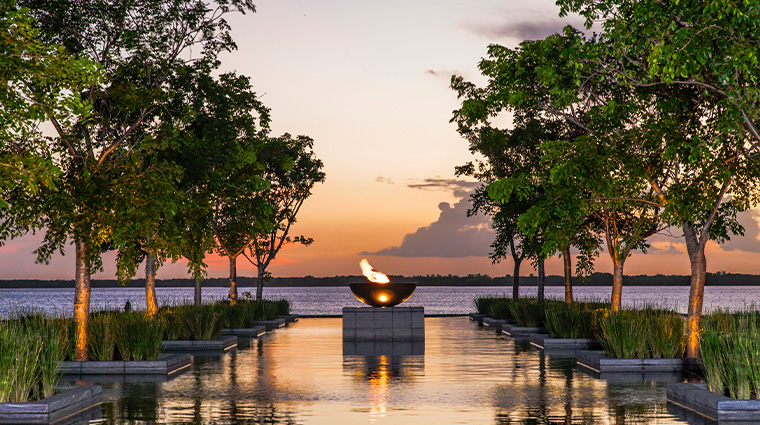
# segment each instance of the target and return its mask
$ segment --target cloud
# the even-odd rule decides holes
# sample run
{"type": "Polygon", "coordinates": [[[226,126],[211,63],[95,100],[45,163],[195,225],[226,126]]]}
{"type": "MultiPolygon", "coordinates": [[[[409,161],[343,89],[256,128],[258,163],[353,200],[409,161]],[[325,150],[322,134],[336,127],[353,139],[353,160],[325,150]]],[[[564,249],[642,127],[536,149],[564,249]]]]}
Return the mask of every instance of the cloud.
{"type": "Polygon", "coordinates": [[[440,203],[438,207],[441,212],[438,220],[425,227],[420,227],[416,232],[405,235],[400,245],[383,249],[376,252],[362,252],[361,255],[373,255],[407,257],[434,257],[457,258],[473,256],[486,257],[492,252],[490,246],[496,234],[490,226],[490,217],[482,215],[467,218],[467,211],[470,206],[468,198],[465,197],[452,206],[446,202],[440,203]]]}
{"type": "Polygon", "coordinates": [[[514,11],[505,11],[500,14],[492,21],[467,24],[465,27],[477,35],[490,39],[499,39],[508,38],[520,41],[527,40],[536,40],[543,39],[552,34],[561,33],[563,28],[569,25],[589,35],[591,33],[585,28],[583,19],[577,16],[570,16],[563,18],[557,17],[547,18],[543,16],[532,19],[523,17],[523,20],[515,21],[514,15],[514,11]]]}
{"type": "Polygon", "coordinates": [[[739,251],[760,253],[760,213],[754,210],[750,210],[737,214],[737,221],[745,228],[744,236],[732,236],[730,240],[720,245],[724,251],[739,251]]]}
{"type": "Polygon", "coordinates": [[[427,178],[421,181],[414,181],[406,186],[410,188],[431,191],[443,191],[452,192],[457,197],[468,197],[475,188],[482,184],[477,182],[454,179],[446,179],[437,177],[435,178],[427,178]]]}
{"type": "Polygon", "coordinates": [[[376,182],[381,183],[390,184],[394,184],[393,180],[389,178],[381,176],[378,176],[375,180],[376,182]]]}

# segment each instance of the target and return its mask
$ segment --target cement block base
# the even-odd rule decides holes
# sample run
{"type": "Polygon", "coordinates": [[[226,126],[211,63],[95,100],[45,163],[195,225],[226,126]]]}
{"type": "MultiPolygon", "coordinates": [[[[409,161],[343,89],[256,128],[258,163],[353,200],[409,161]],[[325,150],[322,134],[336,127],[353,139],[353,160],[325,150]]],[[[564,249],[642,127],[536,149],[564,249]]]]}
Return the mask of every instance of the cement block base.
{"type": "Polygon", "coordinates": [[[266,326],[256,326],[251,328],[244,328],[222,329],[221,334],[224,336],[229,335],[233,335],[239,338],[257,338],[262,335],[266,334],[266,326]]]}
{"type": "Polygon", "coordinates": [[[286,322],[286,324],[294,323],[299,321],[299,316],[294,314],[290,314],[292,315],[288,315],[278,316],[277,319],[284,319],[286,322]]]}
{"type": "Polygon", "coordinates": [[[515,324],[511,324],[505,323],[502,327],[502,333],[507,336],[517,339],[528,339],[534,334],[546,334],[547,332],[546,328],[542,327],[521,327],[515,324]]]}
{"type": "Polygon", "coordinates": [[[546,350],[595,350],[601,348],[601,344],[595,339],[578,339],[556,338],[551,338],[546,334],[533,334],[530,338],[531,345],[539,349],[546,350]]]}
{"type": "Polygon", "coordinates": [[[376,340],[370,341],[349,341],[343,340],[343,355],[376,356],[386,355],[393,356],[424,355],[425,351],[425,341],[380,341],[376,340]]]}
{"type": "Polygon", "coordinates": [[[675,383],[667,385],[667,401],[680,407],[697,413],[715,421],[722,423],[757,423],[760,419],[760,400],[737,400],[709,391],[704,383],[675,383]]]}
{"type": "Polygon", "coordinates": [[[343,307],[343,339],[349,341],[372,341],[376,340],[393,341],[421,341],[425,340],[424,319],[424,307],[343,307]]]}
{"type": "Polygon", "coordinates": [[[483,317],[482,320],[482,326],[486,329],[492,330],[498,333],[501,332],[505,324],[508,324],[507,320],[493,319],[489,317],[483,317]]]}
{"type": "Polygon", "coordinates": [[[149,375],[172,376],[190,367],[191,365],[191,354],[163,354],[158,360],[150,361],[86,361],[80,362],[72,361],[62,362],[61,368],[59,373],[63,375],[149,375]]]}
{"type": "Polygon", "coordinates": [[[256,322],[257,327],[258,326],[265,326],[266,330],[268,331],[284,327],[287,325],[286,319],[279,318],[277,319],[266,321],[260,321],[256,322]]]}
{"type": "MultiPolygon", "coordinates": [[[[72,386],[55,395],[36,402],[16,403],[0,403],[0,424],[60,424],[67,423],[69,419],[74,419],[79,416],[95,410],[100,411],[102,388],[98,386],[72,386]]],[[[87,414],[87,418],[100,415],[87,414]]]]}
{"type": "Polygon", "coordinates": [[[473,321],[477,322],[479,326],[483,326],[483,318],[488,317],[486,314],[478,313],[471,313],[468,315],[470,320],[473,321]]]}
{"type": "Polygon", "coordinates": [[[692,362],[682,358],[658,359],[612,359],[606,356],[603,351],[579,351],[577,358],[577,363],[579,367],[585,368],[598,373],[613,372],[671,372],[683,373],[692,370],[692,362]]]}
{"type": "Polygon", "coordinates": [[[198,340],[192,341],[188,340],[166,341],[162,341],[161,346],[162,351],[169,352],[189,352],[198,353],[196,352],[211,353],[216,352],[223,353],[237,348],[238,339],[237,336],[231,335],[223,336],[217,340],[198,340]]]}

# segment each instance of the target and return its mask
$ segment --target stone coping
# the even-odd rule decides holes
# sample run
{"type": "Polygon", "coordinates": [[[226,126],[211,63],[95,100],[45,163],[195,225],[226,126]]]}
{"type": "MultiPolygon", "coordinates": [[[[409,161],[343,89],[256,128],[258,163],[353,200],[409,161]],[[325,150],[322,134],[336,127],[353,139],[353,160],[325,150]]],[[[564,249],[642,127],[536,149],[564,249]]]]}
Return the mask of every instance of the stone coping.
{"type": "Polygon", "coordinates": [[[162,341],[161,344],[161,350],[168,352],[185,352],[208,351],[215,351],[224,352],[235,349],[237,348],[238,338],[237,336],[231,335],[223,336],[216,340],[184,340],[162,341]]]}
{"type": "Polygon", "coordinates": [[[279,318],[275,319],[266,321],[260,321],[256,322],[257,327],[258,326],[265,326],[266,330],[268,331],[279,328],[285,327],[287,324],[285,319],[279,318]]]}
{"type": "Polygon", "coordinates": [[[221,333],[224,337],[224,335],[233,335],[239,338],[256,338],[265,334],[267,330],[265,326],[260,325],[249,328],[238,328],[222,329],[221,333]]]}
{"type": "Polygon", "coordinates": [[[696,363],[683,358],[634,359],[614,359],[607,357],[603,351],[579,351],[577,357],[577,362],[579,366],[593,371],[598,373],[613,372],[687,372],[693,369],[696,363]]]}
{"type": "Polygon", "coordinates": [[[559,338],[552,338],[545,334],[531,334],[530,339],[531,345],[539,349],[546,350],[591,350],[600,349],[601,345],[598,340],[594,339],[580,338],[581,339],[559,338]]]}
{"type": "Polygon", "coordinates": [[[20,403],[0,403],[0,424],[39,424],[60,423],[66,419],[95,408],[100,408],[102,397],[102,389],[99,385],[92,386],[74,386],[58,387],[62,392],[39,401],[20,403]]]}
{"type": "Polygon", "coordinates": [[[520,327],[515,324],[511,324],[505,323],[502,327],[502,332],[503,334],[513,338],[527,338],[529,339],[532,334],[546,334],[547,332],[546,327],[520,327]]]}
{"type": "Polygon", "coordinates": [[[162,354],[159,360],[147,361],[67,361],[62,363],[59,374],[65,375],[173,375],[191,366],[191,354],[162,354]]]}
{"type": "Polygon", "coordinates": [[[672,383],[667,385],[667,401],[685,409],[692,411],[721,423],[757,423],[760,418],[760,400],[736,400],[723,395],[709,391],[705,383],[672,383]]]}
{"type": "Polygon", "coordinates": [[[471,313],[467,316],[469,316],[469,320],[474,321],[478,323],[478,327],[483,325],[483,319],[489,316],[487,314],[477,313],[471,313]]]}
{"type": "Polygon", "coordinates": [[[498,333],[502,331],[504,325],[508,323],[506,320],[497,319],[493,319],[489,317],[482,317],[482,325],[484,328],[496,331],[498,333]]]}
{"type": "Polygon", "coordinates": [[[287,324],[293,323],[299,321],[299,316],[295,314],[291,314],[289,315],[282,315],[277,317],[277,319],[283,319],[285,320],[287,324]]]}

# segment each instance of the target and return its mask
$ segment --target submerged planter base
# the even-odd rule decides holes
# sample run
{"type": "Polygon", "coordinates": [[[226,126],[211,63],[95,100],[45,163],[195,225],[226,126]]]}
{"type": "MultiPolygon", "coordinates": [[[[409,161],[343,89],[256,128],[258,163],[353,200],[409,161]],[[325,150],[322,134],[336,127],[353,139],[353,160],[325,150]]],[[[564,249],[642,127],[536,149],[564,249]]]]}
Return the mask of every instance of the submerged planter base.
{"type": "Polygon", "coordinates": [[[504,324],[502,328],[502,333],[507,336],[517,339],[528,339],[534,334],[546,334],[547,332],[546,327],[521,327],[515,324],[504,324]]]}
{"type": "Polygon", "coordinates": [[[228,336],[222,336],[221,339],[215,340],[200,340],[192,341],[188,340],[166,341],[161,341],[161,349],[166,352],[205,352],[217,352],[221,353],[238,348],[237,347],[238,340],[237,336],[232,335],[228,336]]]}
{"type": "Polygon", "coordinates": [[[395,341],[424,341],[425,337],[424,320],[424,307],[343,307],[343,339],[347,341],[372,341],[376,340],[395,341]]]}
{"type": "Polygon", "coordinates": [[[299,316],[295,314],[289,314],[291,315],[286,315],[278,316],[277,319],[284,319],[286,322],[286,324],[294,323],[299,321],[299,316]]]}
{"type": "Polygon", "coordinates": [[[737,400],[709,391],[704,383],[674,383],[667,386],[667,401],[680,407],[697,413],[720,423],[757,423],[760,419],[760,400],[737,400]]]}
{"type": "Polygon", "coordinates": [[[54,424],[83,423],[82,420],[97,419],[101,417],[101,400],[102,388],[98,386],[74,386],[66,388],[63,392],[36,402],[16,403],[0,403],[0,424],[54,424]]]}
{"type": "Polygon", "coordinates": [[[478,322],[478,325],[481,326],[483,325],[483,319],[487,317],[488,317],[488,315],[480,313],[470,313],[468,316],[471,321],[475,321],[478,322]]]}
{"type": "Polygon", "coordinates": [[[487,329],[493,330],[499,334],[503,329],[504,325],[509,324],[508,321],[504,320],[497,319],[493,319],[489,317],[482,317],[482,326],[487,329]]]}
{"type": "Polygon", "coordinates": [[[262,335],[266,334],[266,327],[262,325],[258,326],[255,326],[251,328],[242,328],[222,329],[221,334],[224,336],[228,335],[232,335],[241,338],[257,338],[262,335]]]}
{"type": "Polygon", "coordinates": [[[587,339],[551,338],[546,334],[533,334],[530,338],[531,345],[539,349],[546,350],[561,350],[565,351],[582,350],[593,350],[601,348],[601,344],[595,339],[587,339]]]}
{"type": "Polygon", "coordinates": [[[283,327],[285,327],[287,324],[286,320],[281,318],[276,319],[267,321],[260,321],[256,322],[257,327],[258,326],[264,326],[266,329],[268,331],[283,327]]]}
{"type": "Polygon", "coordinates": [[[579,351],[577,363],[579,367],[585,368],[597,373],[614,372],[676,372],[681,373],[691,371],[696,364],[692,361],[682,358],[650,359],[612,359],[606,356],[603,351],[579,351]]]}
{"type": "Polygon", "coordinates": [[[85,361],[81,362],[71,361],[67,361],[62,363],[59,373],[63,375],[146,375],[173,376],[183,371],[191,366],[191,354],[162,354],[158,360],[148,361],[85,361]]]}

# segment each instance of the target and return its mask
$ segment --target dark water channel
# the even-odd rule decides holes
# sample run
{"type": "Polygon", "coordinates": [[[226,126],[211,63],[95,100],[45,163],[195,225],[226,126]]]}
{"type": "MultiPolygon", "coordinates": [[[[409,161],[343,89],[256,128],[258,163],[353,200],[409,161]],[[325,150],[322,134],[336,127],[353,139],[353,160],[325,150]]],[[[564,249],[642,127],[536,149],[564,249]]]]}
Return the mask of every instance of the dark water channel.
{"type": "Polygon", "coordinates": [[[253,341],[250,347],[217,357],[195,357],[193,369],[166,382],[104,383],[103,419],[94,423],[123,424],[413,424],[668,424],[703,423],[701,419],[666,404],[666,384],[650,382],[620,382],[597,379],[577,370],[574,359],[565,355],[545,354],[528,346],[479,328],[465,317],[426,318],[426,339],[424,347],[393,347],[396,353],[409,352],[413,355],[345,355],[341,334],[341,319],[330,318],[306,319],[253,341]]]}

